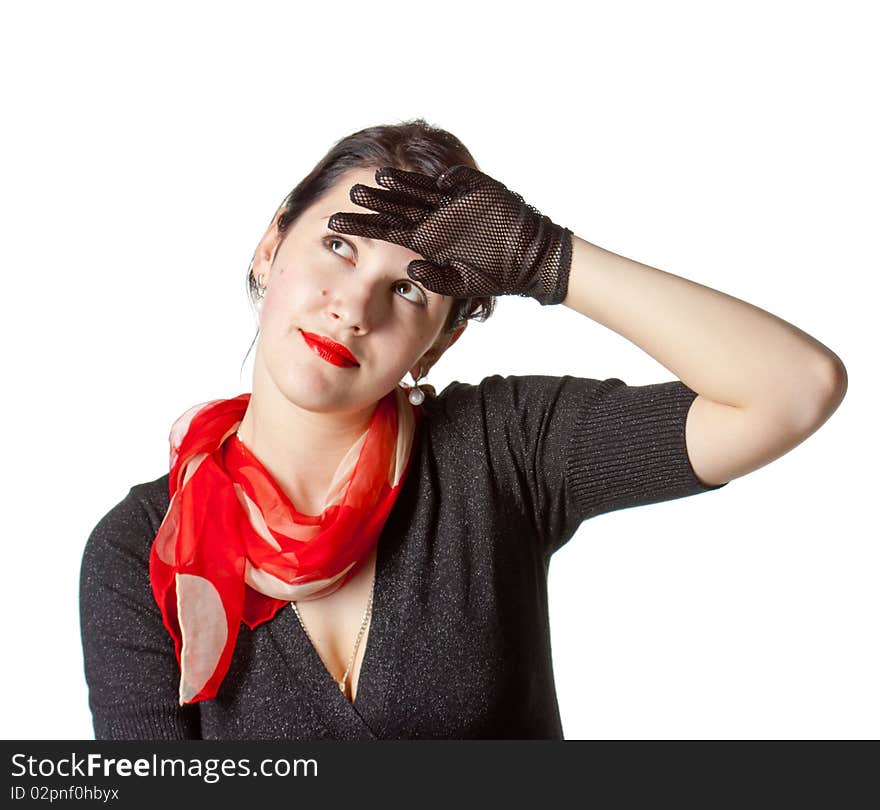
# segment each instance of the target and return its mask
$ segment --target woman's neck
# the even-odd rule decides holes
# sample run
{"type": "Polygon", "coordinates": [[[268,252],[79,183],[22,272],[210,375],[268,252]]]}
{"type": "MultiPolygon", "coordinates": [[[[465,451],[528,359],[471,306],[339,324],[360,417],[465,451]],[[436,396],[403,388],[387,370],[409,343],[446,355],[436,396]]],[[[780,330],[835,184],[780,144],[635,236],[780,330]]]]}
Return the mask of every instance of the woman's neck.
{"type": "Polygon", "coordinates": [[[239,429],[239,436],[250,451],[257,457],[298,511],[311,515],[319,514],[326,494],[340,463],[352,446],[369,427],[376,405],[363,411],[350,413],[319,413],[300,408],[281,396],[261,396],[256,390],[251,396],[239,429]]]}

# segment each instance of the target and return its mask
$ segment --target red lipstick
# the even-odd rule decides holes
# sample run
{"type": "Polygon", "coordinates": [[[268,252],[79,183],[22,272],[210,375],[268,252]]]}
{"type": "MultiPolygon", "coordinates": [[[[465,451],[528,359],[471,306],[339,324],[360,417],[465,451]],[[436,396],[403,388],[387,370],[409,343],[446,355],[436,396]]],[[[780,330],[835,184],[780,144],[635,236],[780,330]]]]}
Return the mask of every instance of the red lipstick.
{"type": "Polygon", "coordinates": [[[343,345],[323,336],[307,332],[299,329],[305,341],[313,351],[329,363],[341,367],[355,367],[360,365],[350,351],[343,345]]]}

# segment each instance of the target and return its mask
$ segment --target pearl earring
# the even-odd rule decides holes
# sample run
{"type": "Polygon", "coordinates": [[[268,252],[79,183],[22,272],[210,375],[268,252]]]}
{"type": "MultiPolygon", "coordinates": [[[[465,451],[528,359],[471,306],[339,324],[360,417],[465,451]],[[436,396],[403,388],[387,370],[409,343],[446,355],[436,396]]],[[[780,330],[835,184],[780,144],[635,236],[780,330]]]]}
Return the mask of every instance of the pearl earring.
{"type": "Polygon", "coordinates": [[[414,406],[419,406],[425,401],[425,393],[419,388],[418,383],[421,378],[422,380],[421,367],[418,368],[418,378],[414,376],[413,377],[414,384],[409,393],[408,400],[414,406]]]}

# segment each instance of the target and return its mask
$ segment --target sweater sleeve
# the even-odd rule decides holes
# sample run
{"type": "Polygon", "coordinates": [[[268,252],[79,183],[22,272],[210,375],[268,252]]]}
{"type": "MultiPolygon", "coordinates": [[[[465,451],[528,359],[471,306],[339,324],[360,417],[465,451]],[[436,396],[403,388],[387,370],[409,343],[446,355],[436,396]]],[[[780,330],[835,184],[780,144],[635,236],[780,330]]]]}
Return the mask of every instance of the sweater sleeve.
{"type": "Polygon", "coordinates": [[[707,485],[696,476],[687,454],[685,432],[688,411],[697,393],[678,380],[631,387],[616,377],[602,380],[564,376],[491,376],[478,384],[480,408],[486,425],[490,469],[506,476],[499,490],[509,493],[532,518],[546,554],[552,554],[567,542],[584,520],[612,511],[666,501],[718,489],[727,484],[707,485]],[[507,465],[500,456],[509,454],[507,465]]]}
{"type": "Polygon", "coordinates": [[[85,672],[96,740],[148,740],[199,739],[199,712],[197,704],[180,707],[177,701],[179,674],[172,638],[165,628],[149,582],[149,552],[158,527],[138,495],[141,485],[135,487],[97,523],[86,543],[80,573],[80,619],[85,672]]]}

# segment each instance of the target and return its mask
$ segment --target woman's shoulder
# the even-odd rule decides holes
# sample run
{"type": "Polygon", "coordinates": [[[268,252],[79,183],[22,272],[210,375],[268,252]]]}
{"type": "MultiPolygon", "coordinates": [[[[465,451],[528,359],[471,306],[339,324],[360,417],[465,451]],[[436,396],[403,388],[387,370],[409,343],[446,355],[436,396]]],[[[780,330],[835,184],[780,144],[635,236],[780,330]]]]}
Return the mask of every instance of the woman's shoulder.
{"type": "Polygon", "coordinates": [[[131,485],[124,497],[109,508],[98,521],[89,536],[86,547],[86,556],[100,556],[123,553],[147,560],[152,542],[166,514],[169,502],[168,480],[170,475],[166,473],[156,479],[131,485]]]}
{"type": "Polygon", "coordinates": [[[426,398],[424,405],[432,417],[467,418],[480,411],[489,411],[496,413],[547,408],[559,399],[571,395],[582,399],[585,394],[598,389],[603,380],[565,375],[507,375],[495,374],[484,377],[476,383],[452,381],[437,395],[426,398]]]}
{"type": "Polygon", "coordinates": [[[153,480],[132,485],[126,497],[133,503],[139,504],[153,519],[158,518],[156,525],[157,530],[167,511],[170,499],[169,490],[169,473],[167,472],[153,480]]]}

